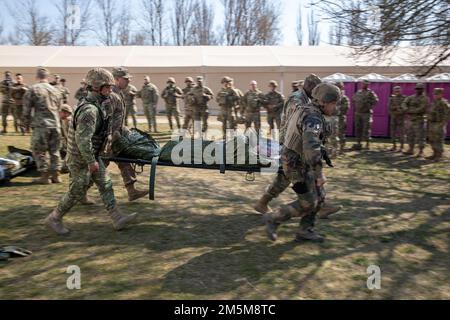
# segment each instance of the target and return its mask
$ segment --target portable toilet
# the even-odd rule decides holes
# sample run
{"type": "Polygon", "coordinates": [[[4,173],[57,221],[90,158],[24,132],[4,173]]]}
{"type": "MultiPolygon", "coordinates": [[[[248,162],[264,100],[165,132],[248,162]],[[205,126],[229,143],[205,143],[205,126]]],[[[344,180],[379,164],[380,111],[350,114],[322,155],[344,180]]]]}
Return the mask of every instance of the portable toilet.
{"type": "MultiPolygon", "coordinates": [[[[343,82],[344,84],[345,95],[352,101],[353,94],[356,92],[356,85],[355,78],[351,76],[341,73],[336,73],[329,76],[322,78],[323,81],[328,82],[343,82]]],[[[350,107],[347,114],[347,129],[346,136],[354,136],[354,115],[353,106],[350,102],[350,107]]]]}
{"type": "Polygon", "coordinates": [[[379,99],[373,110],[373,120],[371,132],[371,136],[385,137],[389,136],[389,116],[388,105],[389,99],[391,92],[391,79],[387,77],[375,73],[371,73],[358,78],[357,77],[358,85],[357,90],[361,87],[360,83],[364,80],[370,81],[369,88],[373,90],[377,95],[379,99]]]}
{"type": "Polygon", "coordinates": [[[402,91],[401,91],[404,96],[408,96],[416,94],[415,93],[415,88],[417,83],[422,82],[426,82],[423,80],[421,80],[414,75],[412,74],[407,73],[399,76],[392,79],[393,84],[392,87],[393,89],[393,86],[400,86],[402,91]]]}
{"type": "MultiPolygon", "coordinates": [[[[427,90],[427,94],[431,102],[432,100],[433,102],[433,89],[436,88],[443,88],[444,90],[443,96],[446,99],[450,102],[450,73],[441,73],[430,77],[426,79],[427,90]]],[[[447,126],[447,138],[450,138],[450,122],[447,126]]]]}

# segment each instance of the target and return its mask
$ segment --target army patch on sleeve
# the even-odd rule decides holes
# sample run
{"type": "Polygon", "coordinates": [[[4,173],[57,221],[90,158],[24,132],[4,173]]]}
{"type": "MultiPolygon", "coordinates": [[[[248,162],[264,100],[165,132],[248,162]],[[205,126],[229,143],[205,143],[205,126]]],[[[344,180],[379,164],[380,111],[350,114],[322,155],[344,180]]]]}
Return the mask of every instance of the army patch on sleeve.
{"type": "Polygon", "coordinates": [[[315,135],[320,135],[320,134],[322,131],[322,121],[321,123],[320,119],[316,118],[312,117],[314,118],[310,118],[306,119],[304,127],[304,132],[310,132],[314,134],[315,135]]]}

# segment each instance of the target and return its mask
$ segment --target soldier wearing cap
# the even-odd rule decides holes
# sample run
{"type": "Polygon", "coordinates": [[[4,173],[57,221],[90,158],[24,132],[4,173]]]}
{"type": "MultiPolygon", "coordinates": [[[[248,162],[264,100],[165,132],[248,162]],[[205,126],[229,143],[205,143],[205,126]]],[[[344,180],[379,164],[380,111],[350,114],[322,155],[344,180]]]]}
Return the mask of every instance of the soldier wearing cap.
{"type": "Polygon", "coordinates": [[[196,80],[197,84],[192,88],[191,92],[193,100],[194,120],[194,133],[198,133],[200,130],[199,126],[201,126],[201,133],[206,134],[208,127],[208,116],[209,118],[208,102],[214,98],[214,95],[211,89],[205,86],[204,85],[204,80],[202,76],[197,76],[196,80]]]}
{"type": "Polygon", "coordinates": [[[425,120],[426,111],[429,104],[429,100],[424,93],[424,83],[416,83],[416,93],[405,98],[402,104],[402,109],[405,113],[405,122],[407,142],[409,145],[409,149],[403,154],[408,155],[414,155],[414,148],[416,144],[419,146],[419,151],[416,157],[422,157],[425,144],[426,135],[425,120]]]}
{"type": "Polygon", "coordinates": [[[70,95],[70,91],[66,86],[67,81],[64,78],[60,80],[61,85],[60,86],[61,93],[63,102],[65,104],[69,103],[68,102],[68,98],[70,95]]]}
{"type": "Polygon", "coordinates": [[[324,203],[325,195],[323,187],[327,180],[322,170],[322,150],[324,146],[324,138],[329,134],[324,115],[330,116],[334,112],[341,95],[340,89],[331,84],[321,83],[315,87],[312,93],[313,101],[303,107],[295,109],[289,120],[283,147],[281,153],[283,170],[293,184],[292,188],[297,196],[297,200],[282,206],[273,213],[266,213],[264,217],[267,236],[274,242],[277,238],[277,230],[280,224],[289,220],[293,217],[301,217],[300,226],[295,238],[296,242],[309,241],[321,242],[325,239],[314,230],[316,215],[324,203]]]}
{"type": "Polygon", "coordinates": [[[282,114],[285,98],[281,92],[277,91],[278,83],[274,80],[269,81],[269,92],[265,95],[263,100],[263,104],[267,111],[267,119],[270,129],[269,134],[272,134],[273,129],[275,128],[275,123],[278,130],[280,130],[281,122],[281,112],[282,114]]]}
{"type": "Polygon", "coordinates": [[[191,126],[193,123],[193,105],[194,101],[193,100],[193,96],[190,94],[193,87],[195,86],[194,81],[192,77],[186,77],[185,80],[185,88],[182,89],[183,94],[184,108],[184,122],[182,127],[184,131],[188,130],[191,126]]]}
{"type": "Polygon", "coordinates": [[[159,98],[159,91],[156,85],[152,84],[149,76],[144,76],[144,84],[141,90],[137,93],[137,97],[142,99],[144,112],[147,119],[148,127],[150,133],[153,125],[154,132],[157,132],[156,116],[157,112],[157,105],[159,98]]]}
{"type": "MultiPolygon", "coordinates": [[[[28,91],[29,87],[24,83],[22,74],[18,73],[16,76],[16,81],[13,85],[11,91],[11,96],[15,103],[15,113],[14,117],[15,121],[15,127],[19,126],[23,136],[25,132],[29,132],[29,127],[24,127],[22,123],[23,105],[23,98],[26,92],[28,91]]],[[[17,127],[16,130],[17,133],[17,127]]]]}
{"type": "Polygon", "coordinates": [[[70,232],[63,224],[63,218],[77,202],[85,196],[92,180],[98,188],[104,205],[116,230],[120,230],[124,228],[136,219],[136,214],[124,215],[118,209],[111,180],[100,157],[104,152],[106,143],[111,132],[112,111],[109,105],[109,100],[114,82],[113,75],[107,70],[100,68],[96,68],[89,71],[86,77],[89,90],[88,96],[77,107],[69,126],[68,145],[68,164],[71,176],[71,181],[68,192],[64,195],[57,206],[45,220],[46,225],[58,235],[64,235],[70,232]]]}
{"type": "Polygon", "coordinates": [[[428,112],[427,118],[428,122],[428,140],[434,153],[428,159],[432,160],[437,161],[441,160],[444,152],[444,142],[446,135],[447,124],[450,119],[450,108],[449,104],[447,100],[443,98],[443,88],[434,88],[433,93],[433,101],[431,107],[428,112]]]}
{"type": "MultiPolygon", "coordinates": [[[[126,112],[125,117],[125,126],[128,126],[128,117],[131,116],[132,118],[133,123],[133,127],[136,128],[137,126],[137,122],[136,115],[137,113],[136,96],[138,92],[137,88],[133,85],[129,83],[127,87],[124,89],[122,89],[124,100],[126,112]]],[[[129,81],[130,82],[131,82],[132,77],[129,73],[127,76],[129,81]]]]}
{"type": "Polygon", "coordinates": [[[244,95],[242,99],[242,106],[245,119],[246,123],[245,122],[246,130],[250,128],[253,124],[255,128],[257,135],[259,136],[261,125],[261,119],[260,110],[263,104],[264,100],[264,94],[258,89],[258,85],[256,81],[252,80],[249,85],[249,89],[244,95]]]}
{"type": "Polygon", "coordinates": [[[339,149],[339,153],[343,153],[345,146],[346,142],[347,120],[347,114],[350,106],[350,102],[349,98],[345,94],[345,88],[343,82],[339,82],[335,84],[341,91],[341,98],[337,104],[338,129],[337,127],[338,132],[337,137],[338,135],[339,149]]]}
{"type": "Polygon", "coordinates": [[[398,151],[402,152],[404,144],[405,136],[405,115],[404,111],[402,107],[403,102],[406,97],[401,94],[401,86],[394,86],[392,95],[389,100],[390,126],[390,132],[393,145],[391,151],[397,151],[397,141],[401,142],[400,143],[400,147],[398,151]]]}
{"type": "Polygon", "coordinates": [[[237,92],[233,88],[233,79],[227,76],[221,80],[222,88],[218,92],[216,96],[216,101],[218,102],[220,109],[220,114],[219,116],[222,122],[222,127],[223,137],[226,137],[226,129],[235,129],[235,123],[236,119],[233,117],[236,113],[235,107],[239,104],[239,100],[240,98],[237,92]]]}
{"type": "Polygon", "coordinates": [[[361,89],[360,89],[353,95],[352,100],[355,107],[355,134],[357,142],[352,148],[356,150],[361,150],[362,148],[361,142],[364,141],[366,142],[365,148],[370,149],[370,139],[371,133],[372,115],[374,106],[378,103],[379,99],[375,92],[369,88],[369,80],[363,80],[361,89]]]}
{"type": "Polygon", "coordinates": [[[177,128],[180,129],[179,108],[178,103],[178,99],[183,98],[183,92],[179,87],[175,85],[177,83],[173,77],[169,77],[167,81],[167,87],[163,91],[161,95],[165,102],[166,106],[166,111],[169,123],[170,130],[173,130],[172,116],[176,119],[177,128]]]}
{"type": "Polygon", "coordinates": [[[292,92],[292,93],[298,91],[299,89],[299,84],[298,80],[295,80],[291,82],[292,92]]]}
{"type": "Polygon", "coordinates": [[[53,78],[54,79],[50,84],[59,90],[60,94],[60,98],[62,103],[68,103],[63,101],[67,101],[67,97],[65,96],[66,92],[66,89],[69,90],[66,88],[65,88],[61,80],[61,76],[59,74],[55,74],[54,73],[53,78]]]}
{"type": "Polygon", "coordinates": [[[88,93],[87,88],[86,82],[85,79],[82,79],[81,83],[80,81],[81,86],[76,92],[74,98],[78,101],[86,97],[88,93]]]}
{"type": "Polygon", "coordinates": [[[60,175],[61,165],[60,161],[61,127],[59,112],[61,106],[60,91],[49,84],[49,71],[44,68],[38,68],[36,75],[38,83],[33,85],[26,93],[23,98],[23,119],[25,127],[30,126],[33,128],[33,134],[31,140],[31,146],[38,170],[41,174],[40,178],[34,180],[33,182],[39,184],[61,183],[60,175]],[[50,162],[47,162],[47,152],[50,156],[50,162]]]}
{"type": "Polygon", "coordinates": [[[5,134],[7,133],[7,117],[10,112],[13,115],[16,128],[16,132],[18,132],[17,124],[17,120],[15,117],[14,105],[14,101],[11,95],[13,85],[12,74],[10,71],[5,71],[5,79],[1,82],[0,87],[0,91],[2,94],[2,123],[3,129],[2,133],[5,134]]]}

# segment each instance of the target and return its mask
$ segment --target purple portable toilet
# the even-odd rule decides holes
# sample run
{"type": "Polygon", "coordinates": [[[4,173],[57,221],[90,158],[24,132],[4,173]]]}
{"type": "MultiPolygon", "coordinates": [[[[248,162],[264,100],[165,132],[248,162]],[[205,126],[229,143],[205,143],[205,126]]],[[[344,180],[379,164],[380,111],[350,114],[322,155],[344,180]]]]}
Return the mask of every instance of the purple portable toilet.
{"type": "MultiPolygon", "coordinates": [[[[362,82],[364,80],[370,80],[369,88],[373,90],[377,94],[379,101],[374,108],[373,111],[372,136],[385,137],[389,136],[389,116],[388,105],[389,99],[391,92],[391,79],[387,77],[375,73],[371,73],[357,79],[358,82],[362,82]]],[[[357,88],[359,90],[359,84],[357,88]]]]}
{"type": "MultiPolygon", "coordinates": [[[[356,92],[356,85],[355,78],[351,76],[344,74],[340,73],[336,73],[321,79],[326,82],[344,82],[344,88],[346,96],[352,101],[353,94],[356,92]]],[[[347,129],[346,136],[354,136],[354,117],[353,106],[350,102],[350,107],[347,114],[347,129]]]]}
{"type": "MultiPolygon", "coordinates": [[[[444,95],[443,93],[444,98],[450,101],[450,73],[441,73],[426,79],[427,89],[427,94],[431,102],[433,99],[433,89],[436,88],[444,88],[444,95]]],[[[450,138],[450,122],[447,126],[447,138],[450,138]]]]}
{"type": "Polygon", "coordinates": [[[392,87],[393,89],[393,86],[400,86],[401,88],[401,92],[404,96],[408,96],[416,94],[415,93],[415,88],[416,84],[420,82],[424,82],[424,80],[421,80],[414,75],[412,74],[407,74],[409,73],[398,76],[392,79],[393,84],[392,87]]]}

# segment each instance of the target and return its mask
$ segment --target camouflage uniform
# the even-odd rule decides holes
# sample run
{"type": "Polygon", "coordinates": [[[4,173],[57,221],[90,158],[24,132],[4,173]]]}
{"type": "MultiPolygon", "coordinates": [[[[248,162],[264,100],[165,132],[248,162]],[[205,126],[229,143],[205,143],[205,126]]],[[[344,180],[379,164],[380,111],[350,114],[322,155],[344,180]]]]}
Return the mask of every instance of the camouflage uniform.
{"type": "Polygon", "coordinates": [[[151,131],[152,127],[156,133],[157,127],[156,123],[157,105],[159,97],[159,91],[157,87],[152,83],[148,83],[143,86],[141,90],[137,93],[137,97],[142,99],[144,112],[147,120],[149,131],[151,131]]]}
{"type": "MultiPolygon", "coordinates": [[[[71,116],[70,116],[65,119],[61,119],[61,146],[60,153],[62,161],[63,162],[61,171],[66,174],[69,170],[67,164],[67,157],[66,159],[67,151],[67,146],[69,129],[69,125],[71,120],[71,116]]],[[[65,104],[61,106],[61,111],[65,111],[71,115],[73,111],[71,107],[69,105],[65,104]]]]}
{"type": "MultiPolygon", "coordinates": [[[[263,103],[267,110],[267,119],[271,132],[275,127],[275,123],[278,130],[280,130],[281,124],[281,115],[283,111],[283,107],[285,98],[279,91],[274,90],[267,93],[264,97],[263,103]]],[[[276,82],[270,82],[273,83],[277,86],[276,82]]]]}
{"type": "Polygon", "coordinates": [[[264,100],[264,94],[258,89],[254,90],[250,90],[245,93],[241,101],[245,118],[246,123],[245,124],[247,129],[251,127],[253,122],[258,136],[260,131],[261,125],[261,118],[260,109],[264,100]]]}
{"type": "MultiPolygon", "coordinates": [[[[208,119],[209,117],[208,102],[214,98],[214,95],[211,89],[205,86],[199,86],[198,84],[192,88],[190,94],[192,95],[193,107],[194,121],[197,122],[201,121],[202,125],[201,129],[204,134],[208,129],[208,119]]],[[[197,80],[202,79],[203,81],[203,77],[197,77],[197,80]]]]}
{"type": "Polygon", "coordinates": [[[409,146],[409,153],[413,151],[415,144],[418,144],[420,150],[424,150],[426,136],[425,121],[425,116],[427,108],[429,101],[427,97],[423,94],[409,96],[405,98],[402,104],[402,109],[406,113],[405,119],[406,135],[409,146]]]}
{"type": "Polygon", "coordinates": [[[281,118],[280,137],[280,144],[284,144],[284,138],[287,127],[288,120],[294,111],[299,107],[304,106],[310,103],[311,101],[306,92],[303,88],[295,91],[290,94],[283,107],[283,110],[281,118]]]}
{"type": "Polygon", "coordinates": [[[390,132],[393,143],[395,147],[398,139],[400,143],[400,149],[402,149],[404,144],[405,136],[405,114],[403,109],[402,111],[402,103],[406,97],[400,94],[396,95],[391,95],[389,102],[390,124],[390,132]]]}
{"type": "Polygon", "coordinates": [[[13,116],[14,120],[14,125],[17,132],[17,125],[18,125],[15,111],[14,110],[14,101],[11,96],[11,95],[13,84],[12,80],[9,81],[5,79],[1,82],[0,87],[0,91],[2,94],[2,121],[3,131],[6,132],[7,130],[7,117],[10,112],[13,116]]]}
{"type": "Polygon", "coordinates": [[[31,140],[31,146],[37,166],[39,172],[43,173],[52,172],[59,172],[61,167],[60,160],[60,124],[59,111],[61,107],[61,103],[60,92],[48,83],[44,82],[40,82],[30,87],[23,98],[23,113],[24,125],[28,127],[29,123],[33,129],[33,134],[31,140]],[[47,151],[50,155],[50,164],[47,163],[46,156],[47,151]],[[31,115],[34,110],[34,115],[31,122],[31,115]]]}
{"type": "Polygon", "coordinates": [[[60,93],[60,97],[62,101],[62,103],[66,104],[68,101],[68,96],[69,98],[70,93],[69,89],[64,86],[60,83],[56,83],[54,82],[50,84],[53,85],[60,93]]]}
{"type": "Polygon", "coordinates": [[[313,230],[317,213],[323,204],[325,199],[324,188],[316,185],[316,180],[322,177],[322,151],[324,147],[324,141],[330,130],[318,101],[330,100],[329,102],[339,100],[341,91],[337,87],[324,83],[317,86],[313,91],[314,101],[306,106],[295,110],[289,120],[286,132],[285,141],[281,154],[283,169],[285,174],[293,184],[293,189],[297,195],[297,200],[281,207],[274,213],[267,213],[265,217],[269,238],[276,240],[274,234],[278,225],[294,217],[301,217],[299,233],[297,235],[297,240],[323,240],[323,238],[315,234],[313,230]]]}
{"type": "MultiPolygon", "coordinates": [[[[447,123],[449,120],[449,113],[450,113],[448,101],[444,98],[440,98],[433,101],[432,105],[428,112],[428,139],[431,146],[433,150],[433,154],[434,158],[438,158],[442,157],[444,150],[444,140],[446,136],[446,131],[447,123]]],[[[439,88],[435,88],[435,92],[442,92],[443,89],[439,88]]]]}
{"type": "Polygon", "coordinates": [[[18,121],[14,124],[20,127],[22,132],[24,132],[26,128],[25,129],[22,123],[23,109],[23,98],[25,94],[28,91],[29,87],[25,84],[21,84],[15,83],[13,86],[11,93],[11,97],[12,97],[15,103],[15,114],[14,118],[18,121]]]}
{"type": "Polygon", "coordinates": [[[130,84],[129,83],[128,87],[123,90],[123,93],[126,111],[125,118],[125,126],[128,126],[128,117],[130,116],[132,117],[133,125],[136,129],[137,125],[136,115],[137,111],[136,100],[136,96],[138,91],[136,87],[130,84]]]}
{"type": "Polygon", "coordinates": [[[193,120],[193,101],[192,96],[189,95],[191,91],[194,86],[193,79],[189,77],[189,78],[186,79],[185,84],[186,82],[186,87],[182,89],[183,94],[184,106],[184,122],[182,127],[184,130],[188,130],[190,125],[193,120]]]}
{"type": "Polygon", "coordinates": [[[349,98],[345,95],[343,93],[341,98],[337,104],[338,120],[338,137],[341,153],[344,149],[346,141],[347,121],[347,113],[349,109],[350,105],[350,103],[349,98]]]}
{"type": "Polygon", "coordinates": [[[370,89],[365,90],[360,88],[354,95],[352,99],[355,107],[355,134],[357,141],[358,148],[361,144],[361,141],[365,141],[368,146],[371,134],[371,129],[373,108],[376,104],[378,102],[378,98],[374,91],[370,89]]]}
{"type": "MultiPolygon", "coordinates": [[[[233,129],[235,126],[234,110],[235,106],[239,103],[239,96],[237,92],[231,87],[224,87],[217,93],[216,100],[218,102],[220,109],[220,117],[222,121],[222,127],[223,135],[225,135],[227,129],[233,129]]],[[[231,82],[232,80],[227,79],[227,82],[231,82]]]]}
{"type": "Polygon", "coordinates": [[[170,129],[173,130],[172,116],[176,119],[177,128],[180,129],[179,108],[178,103],[178,99],[183,97],[183,92],[179,87],[175,86],[175,80],[171,83],[169,78],[169,84],[163,91],[161,95],[165,102],[166,106],[166,111],[169,123],[170,129]]]}
{"type": "Polygon", "coordinates": [[[80,87],[76,92],[75,95],[75,99],[78,101],[82,99],[82,98],[86,98],[88,94],[87,88],[84,86],[80,87]]]}

